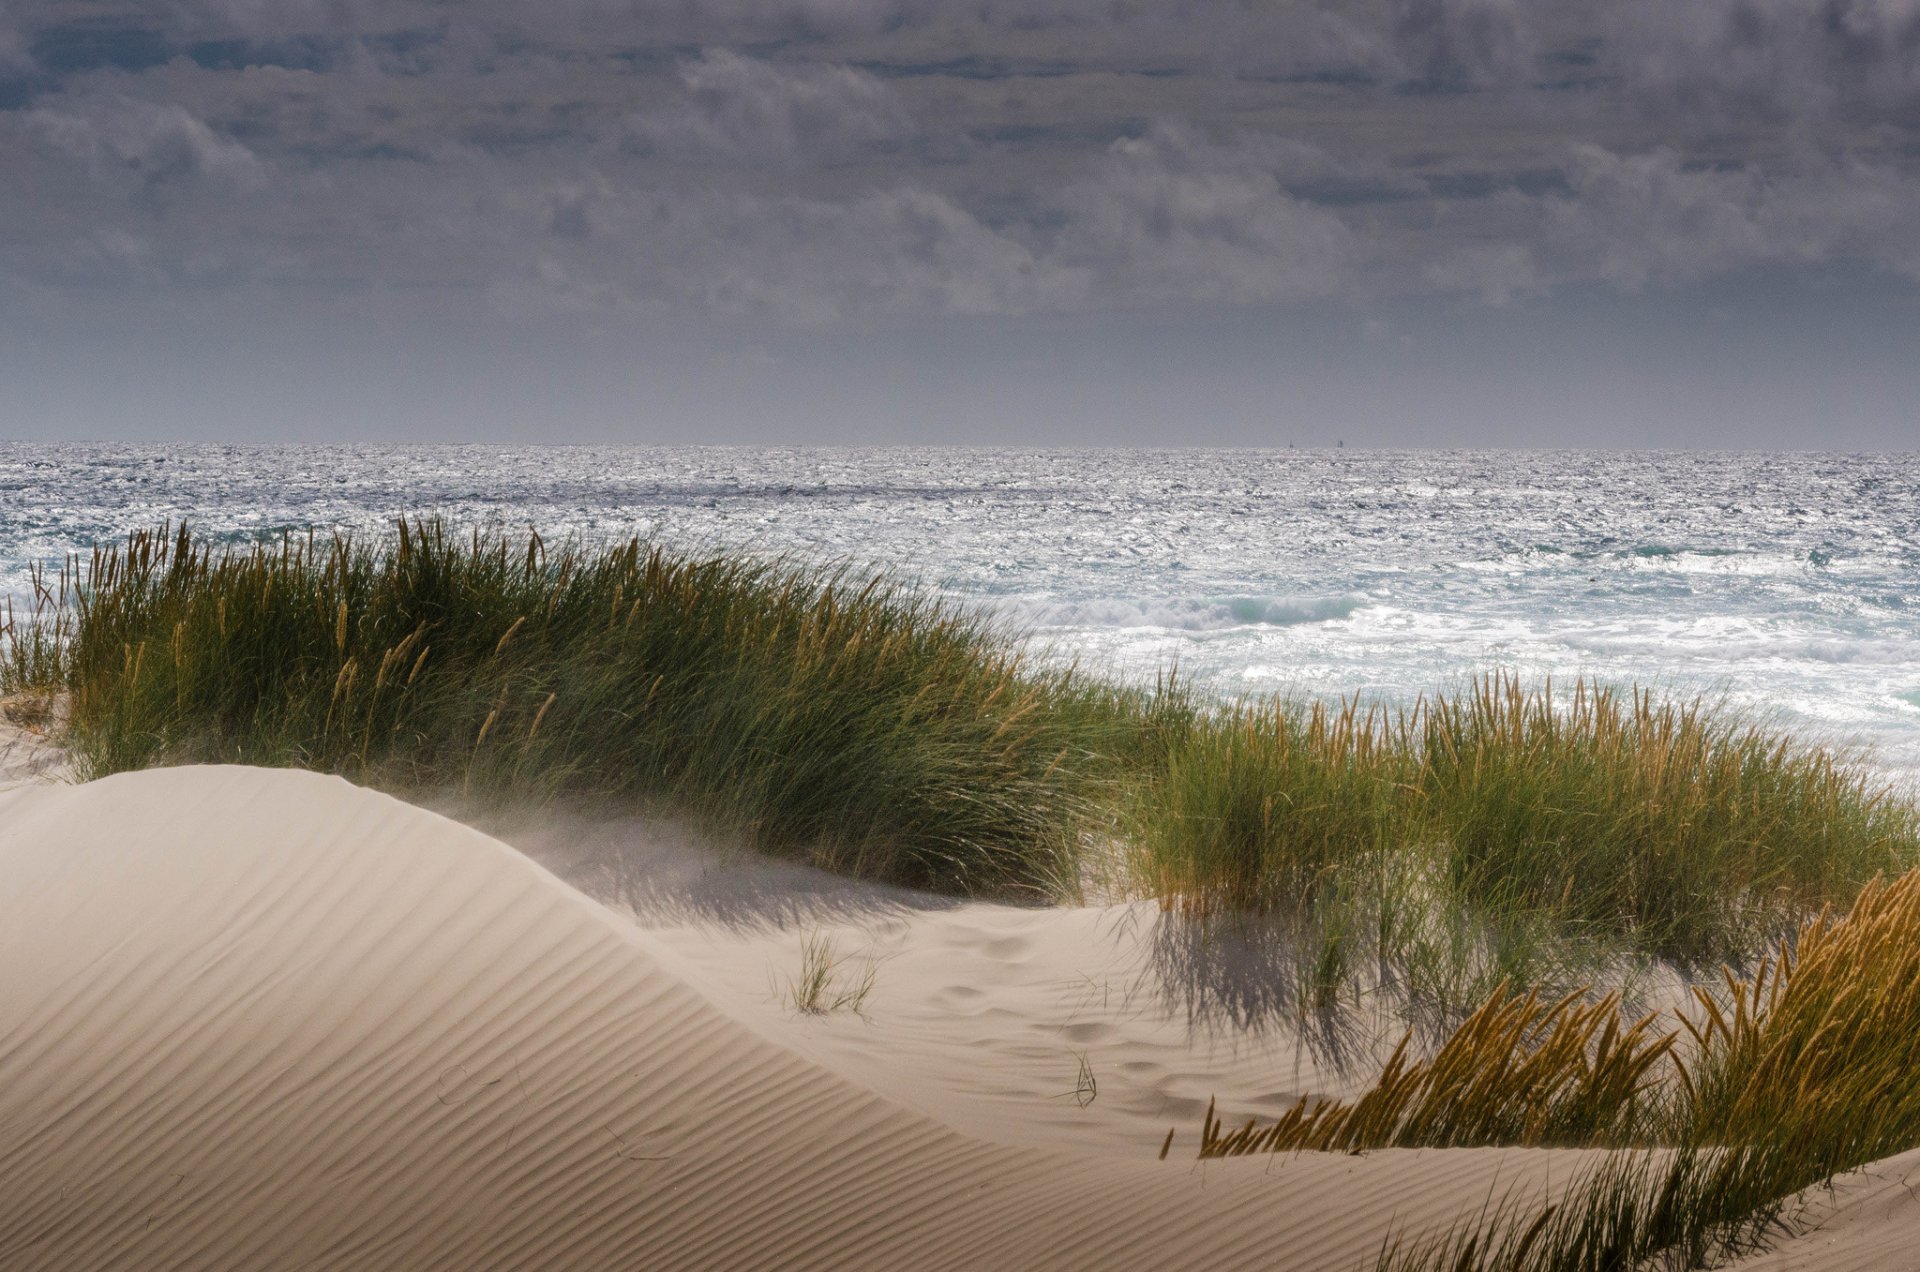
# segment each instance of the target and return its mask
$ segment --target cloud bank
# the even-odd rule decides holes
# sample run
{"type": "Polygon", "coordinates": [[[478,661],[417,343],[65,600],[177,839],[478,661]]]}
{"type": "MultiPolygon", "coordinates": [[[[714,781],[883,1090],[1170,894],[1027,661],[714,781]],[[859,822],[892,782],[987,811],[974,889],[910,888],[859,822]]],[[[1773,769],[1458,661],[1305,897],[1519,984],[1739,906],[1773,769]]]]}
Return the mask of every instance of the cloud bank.
{"type": "Polygon", "coordinates": [[[813,324],[884,315],[1076,312],[1442,293],[1499,304],[1589,282],[1632,290],[1757,266],[1849,263],[1920,278],[1920,219],[1913,213],[1920,120],[1920,4],[1899,0],[1633,0],[1588,21],[1583,8],[1501,0],[1384,0],[1278,6],[1210,0],[1156,6],[1065,0],[1035,6],[938,0],[819,0],[721,5],[604,0],[266,4],[229,0],[124,6],[29,0],[0,18],[0,153],[11,178],[0,195],[0,285],[43,289],[206,285],[267,289],[421,287],[504,307],[702,312],[813,324]]]}
{"type": "MultiPolygon", "coordinates": [[[[198,331],[205,348],[240,348],[265,329],[316,331],[344,347],[375,331],[397,349],[485,320],[520,348],[568,347],[574,331],[691,336],[680,365],[777,366],[764,350],[816,339],[851,359],[891,338],[911,392],[952,401],[933,365],[967,366],[968,324],[1021,323],[1048,341],[1006,356],[1055,367],[1111,329],[1189,353],[1182,375],[1223,377],[1208,348],[1303,375],[1349,363],[1362,380],[1470,329],[1522,344],[1530,331],[1584,330],[1582,313],[1681,312],[1674,330],[1703,341],[1721,313],[1761,311],[1792,332],[1809,294],[1861,296],[1845,310],[1899,326],[1920,298],[1920,0],[1628,0],[1602,7],[1545,0],[1038,0],[15,0],[0,17],[0,321],[19,368],[50,367],[38,409],[96,391],[95,348],[198,331]]],[[[1466,371],[1431,361],[1402,369],[1427,385],[1466,371]]]]}

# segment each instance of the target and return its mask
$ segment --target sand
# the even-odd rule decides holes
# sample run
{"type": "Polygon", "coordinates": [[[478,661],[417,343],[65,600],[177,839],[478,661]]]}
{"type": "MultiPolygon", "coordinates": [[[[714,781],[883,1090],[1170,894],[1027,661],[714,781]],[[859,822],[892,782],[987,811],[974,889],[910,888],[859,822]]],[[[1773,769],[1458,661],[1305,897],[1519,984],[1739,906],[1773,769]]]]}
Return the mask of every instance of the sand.
{"type": "Polygon", "coordinates": [[[543,814],[535,821],[498,823],[500,836],[642,928],[661,964],[723,1011],[776,1043],[951,1126],[998,1141],[1136,1156],[1176,1129],[1176,1145],[1192,1144],[1210,1098],[1241,1116],[1277,1116],[1302,1096],[1349,1096],[1367,1087],[1403,1029],[1396,1021],[1343,1018],[1336,1036],[1283,993],[1289,977],[1230,934],[1200,933],[1149,903],[1077,907],[964,903],[847,880],[797,865],[711,849],[669,822],[584,820],[543,814]],[[843,985],[873,975],[861,1011],[813,1017],[793,1010],[791,988],[802,967],[806,941],[830,940],[843,985]]]}
{"type": "Polygon", "coordinates": [[[1158,1162],[1151,1142],[1120,1156],[996,1143],[945,1125],[751,1031],[671,973],[647,934],[497,841],[438,816],[324,776],[232,768],[145,771],[79,786],[25,787],[0,795],[0,868],[12,899],[0,939],[0,1267],[24,1268],[1017,1267],[1251,1265],[1358,1267],[1396,1225],[1430,1225],[1501,1190],[1571,1173],[1580,1154],[1414,1152],[1218,1163],[1158,1162]]]}
{"type": "MultiPolygon", "coordinates": [[[[775,867],[721,870],[679,842],[634,846],[659,828],[557,829],[522,836],[549,861],[624,902],[606,906],[495,837],[343,781],[299,772],[210,767],[147,771],[76,786],[31,784],[0,792],[0,969],[0,1268],[1367,1268],[1390,1233],[1429,1230],[1494,1199],[1542,1196],[1595,1159],[1563,1150],[1402,1151],[1192,1162],[1192,1104],[1204,1090],[1267,1100],[1347,1081],[1275,1026],[1194,1016],[1158,973],[1148,915],[1123,907],[1080,911],[944,905],[775,867]],[[780,1001],[803,932],[825,927],[874,948],[876,984],[860,1016],[806,1019],[780,1001]],[[1099,1080],[1092,1101],[1071,1096],[1081,1055],[1099,1080]],[[1169,1160],[1155,1159],[1167,1125],[1181,1127],[1169,1160]]],[[[1840,1254],[1760,1266],[1878,1267],[1915,1215],[1902,1187],[1862,1175],[1779,1258],[1824,1233],[1840,1254]]]]}
{"type": "Polygon", "coordinates": [[[1730,1265],[1741,1272],[1861,1272],[1920,1268],[1920,1149],[1875,1163],[1835,1179],[1832,1188],[1812,1188],[1789,1205],[1783,1217],[1790,1234],[1770,1244],[1770,1248],[1730,1265]]]}

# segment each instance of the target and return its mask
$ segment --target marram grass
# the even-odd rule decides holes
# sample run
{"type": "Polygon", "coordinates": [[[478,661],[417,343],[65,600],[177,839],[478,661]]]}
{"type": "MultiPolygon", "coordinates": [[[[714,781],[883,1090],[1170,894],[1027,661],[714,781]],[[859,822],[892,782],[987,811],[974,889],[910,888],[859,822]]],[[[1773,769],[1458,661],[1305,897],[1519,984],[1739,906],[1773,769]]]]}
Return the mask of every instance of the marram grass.
{"type": "Polygon", "coordinates": [[[1624,693],[1582,682],[1568,695],[1527,691],[1510,676],[1479,680],[1462,695],[1432,699],[1405,728],[1419,736],[1414,813],[1443,850],[1455,879],[1472,896],[1508,907],[1550,911],[1571,924],[1634,934],[1638,946],[1666,958],[1695,963],[1733,958],[1777,934],[1781,916],[1803,917],[1830,903],[1845,903],[1870,876],[1914,865],[1920,836],[1913,809],[1837,764],[1832,754],[1708,711],[1702,703],[1662,701],[1644,689],[1624,693]]]}
{"type": "Polygon", "coordinates": [[[1201,1158],[1285,1151],[1357,1151],[1370,1148],[1512,1145],[1610,1146],[1633,1138],[1640,1124],[1641,1107],[1676,1036],[1656,1029],[1656,1016],[1623,1021],[1617,993],[1593,1000],[1573,993],[1548,1003],[1537,994],[1511,995],[1503,987],[1467,1018],[1430,1060],[1409,1061],[1410,1034],[1402,1039],[1374,1086],[1354,1102],[1301,1099],[1286,1115],[1263,1127],[1252,1121],[1227,1134],[1210,1106],[1203,1128],[1201,1158]]]}
{"type": "MultiPolygon", "coordinates": [[[[1439,869],[1421,878],[1422,892],[1487,913],[1547,916],[1564,930],[1620,940],[1636,952],[1689,964],[1744,959],[1824,905],[1845,902],[1876,872],[1902,870],[1920,859],[1920,818],[1911,804],[1872,784],[1822,750],[1704,707],[1580,681],[1569,695],[1495,674],[1401,712],[1321,704],[1247,703],[1200,717],[1176,739],[1158,779],[1138,803],[1136,869],[1156,891],[1190,910],[1298,909],[1327,888],[1355,889],[1357,872],[1378,879],[1379,850],[1420,854],[1439,869]]],[[[1375,908],[1430,908],[1371,886],[1375,908]]]]}
{"type": "Polygon", "coordinates": [[[287,539],[276,544],[222,552],[188,535],[135,534],[125,546],[96,552],[84,573],[61,669],[72,698],[72,741],[94,775],[184,760],[310,766],[390,787],[453,787],[480,794],[639,802],[693,815],[747,845],[878,878],[955,892],[1050,892],[1072,877],[1072,848],[1098,783],[1096,742],[1115,695],[1070,673],[1037,670],[981,620],[884,580],[722,556],[679,556],[634,541],[599,551],[452,533],[432,522],[401,524],[381,551],[343,540],[287,539]]]}
{"type": "Polygon", "coordinates": [[[1920,1146],[1920,871],[1867,885],[1844,918],[1823,912],[1744,978],[1727,971],[1723,993],[1700,987],[1669,1029],[1623,1016],[1616,996],[1588,1002],[1497,993],[1428,1061],[1406,1064],[1404,1042],[1372,1089],[1353,1102],[1303,1103],[1279,1120],[1226,1132],[1210,1107],[1203,1129],[1203,1158],[1269,1151],[1352,1151],[1393,1145],[1554,1144],[1626,1149],[1578,1181],[1553,1206],[1498,1206],[1441,1235],[1396,1241],[1379,1259],[1382,1271],[1555,1272],[1648,1266],[1692,1267],[1753,1245],[1793,1194],[1873,1161],[1920,1146]]]}

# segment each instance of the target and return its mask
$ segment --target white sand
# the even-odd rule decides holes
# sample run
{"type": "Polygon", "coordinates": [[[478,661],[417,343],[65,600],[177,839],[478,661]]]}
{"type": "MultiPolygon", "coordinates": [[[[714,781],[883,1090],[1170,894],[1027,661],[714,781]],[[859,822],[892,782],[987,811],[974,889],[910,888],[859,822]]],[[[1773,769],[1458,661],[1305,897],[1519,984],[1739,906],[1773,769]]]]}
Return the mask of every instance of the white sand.
{"type": "MultiPolygon", "coordinates": [[[[1194,1164],[1192,1106],[1211,1090],[1257,1103],[1364,1080],[1327,1075],[1276,1028],[1189,1030],[1181,993],[1168,994],[1146,913],[942,906],[774,866],[722,869],[656,831],[631,826],[522,836],[560,867],[630,901],[639,921],[600,905],[493,837],[333,778],[244,768],[188,768],[0,791],[0,1268],[1144,1268],[1197,1267],[1367,1268],[1390,1232],[1428,1230],[1500,1198],[1536,1197],[1594,1160],[1592,1153],[1498,1150],[1287,1156],[1194,1164]],[[782,1006],[779,980],[798,971],[798,934],[824,926],[881,958],[865,1017],[802,1019],[782,1006]],[[1091,1103],[1070,1096],[1084,1054],[1099,1084],[1091,1103]],[[1170,1160],[1154,1160],[1167,1125],[1182,1130],[1170,1160]]],[[[1879,1268],[1915,1212],[1877,1178],[1823,1219],[1842,1254],[1762,1266],[1879,1268]]]]}

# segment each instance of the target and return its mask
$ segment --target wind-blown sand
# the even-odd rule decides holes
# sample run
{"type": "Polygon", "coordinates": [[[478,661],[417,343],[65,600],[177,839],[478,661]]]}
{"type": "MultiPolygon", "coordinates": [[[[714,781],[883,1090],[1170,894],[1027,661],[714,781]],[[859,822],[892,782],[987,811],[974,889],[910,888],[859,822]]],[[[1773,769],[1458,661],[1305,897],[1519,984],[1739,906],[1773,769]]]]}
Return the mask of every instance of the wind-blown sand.
{"type": "MultiPolygon", "coordinates": [[[[1017,1064],[1021,1038],[1048,1040],[1046,969],[1080,925],[1111,923],[1097,912],[902,905],[865,1020],[800,1021],[736,988],[760,952],[704,956],[785,928],[700,917],[698,878],[655,891],[680,907],[674,940],[592,900],[507,845],[460,824],[335,779],[291,771],[190,767],[0,792],[0,881],[0,1268],[972,1268],[1367,1267],[1390,1232],[1427,1229],[1494,1200],[1566,1182],[1591,1154],[1500,1150],[1290,1156],[1195,1165],[1183,1102],[1209,1075],[1175,1074],[1182,1051],[1155,1012],[1081,1014],[1107,1030],[1063,1035],[1075,1047],[1114,1052],[1114,1069],[1155,1053],[1132,1086],[1109,1078],[1088,1106],[1054,1098],[1074,1082],[1050,1050],[1017,1064]],[[943,1047],[930,1020],[970,1011],[993,1039],[977,1057],[913,1077],[943,1047]],[[1158,1134],[1177,1121],[1188,1143],[1157,1162],[1158,1134]],[[951,1071],[972,1072],[973,1086],[942,1095],[951,1071]]],[[[1855,1229],[1912,1223],[1913,1209],[1868,1188],[1855,1229]]],[[[576,843],[581,872],[604,847],[576,843]]]]}
{"type": "Polygon", "coordinates": [[[644,929],[656,959],[721,1010],[782,1046],[958,1129],[1003,1142],[1064,1147],[1135,1157],[1176,1128],[1175,1149],[1192,1150],[1209,1099],[1240,1116],[1280,1114],[1302,1096],[1347,1096],[1369,1086],[1402,1026],[1346,1020],[1338,1038],[1311,1024],[1303,1047],[1300,1015],[1285,992],[1289,976],[1258,956],[1274,944],[1200,935],[1151,903],[1063,908],[963,902],[858,882],[793,864],[709,849],[672,823],[542,817],[497,825],[500,836],[644,929]],[[861,1010],[814,1017],[792,1010],[791,982],[799,977],[806,940],[829,938],[845,985],[872,971],[871,989],[861,1010]]]}

